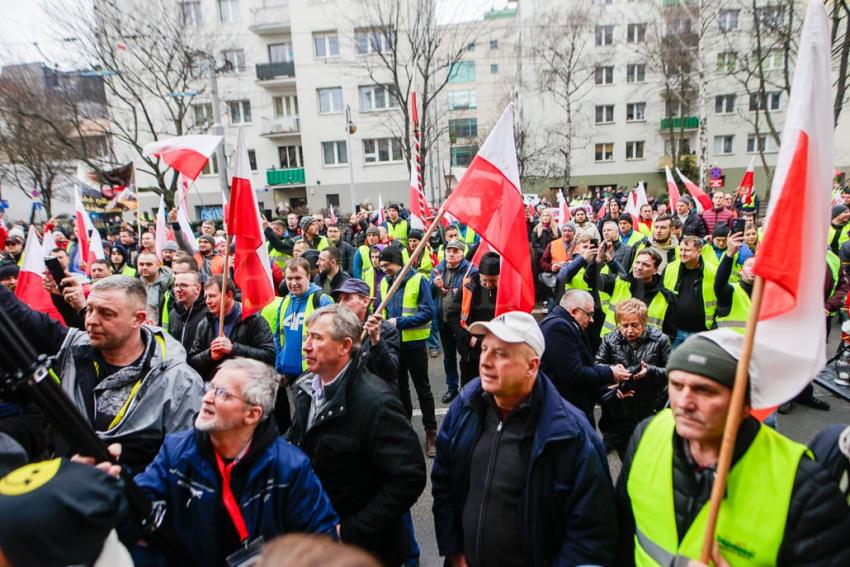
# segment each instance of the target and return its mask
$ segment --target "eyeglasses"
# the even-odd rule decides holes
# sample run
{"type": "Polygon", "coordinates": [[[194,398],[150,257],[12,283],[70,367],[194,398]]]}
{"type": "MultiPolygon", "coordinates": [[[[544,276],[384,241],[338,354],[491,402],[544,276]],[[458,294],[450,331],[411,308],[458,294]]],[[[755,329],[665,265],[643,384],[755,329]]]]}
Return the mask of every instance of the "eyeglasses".
{"type": "Polygon", "coordinates": [[[232,399],[236,399],[244,402],[249,403],[246,399],[233,394],[223,387],[214,386],[210,381],[204,384],[204,390],[205,394],[213,390],[216,401],[226,402],[232,399]]]}
{"type": "Polygon", "coordinates": [[[579,307],[574,308],[584,313],[588,318],[588,319],[592,320],[594,319],[594,315],[593,311],[588,311],[584,309],[579,307]]]}

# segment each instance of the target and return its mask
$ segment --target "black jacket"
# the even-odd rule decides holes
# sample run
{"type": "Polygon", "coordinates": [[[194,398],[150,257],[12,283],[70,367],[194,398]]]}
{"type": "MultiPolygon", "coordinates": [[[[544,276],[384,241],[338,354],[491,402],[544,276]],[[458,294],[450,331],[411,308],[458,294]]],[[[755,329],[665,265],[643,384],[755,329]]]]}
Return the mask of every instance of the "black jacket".
{"type": "MultiPolygon", "coordinates": [[[[495,317],[496,299],[497,290],[487,290],[481,286],[479,273],[475,270],[462,285],[472,293],[469,317],[467,322],[467,326],[477,321],[490,321],[495,317]]],[[[467,329],[463,328],[460,323],[463,293],[458,293],[454,297],[446,315],[446,320],[457,338],[457,347],[462,360],[467,361],[472,361],[480,358],[480,342],[474,347],[470,348],[469,344],[472,336],[467,329]]]]}
{"type": "Polygon", "coordinates": [[[320,273],[315,276],[313,280],[313,283],[322,288],[322,292],[329,295],[332,291],[336,289],[345,281],[351,278],[350,274],[341,268],[331,280],[329,286],[325,290],[325,283],[328,275],[320,273]]]}
{"type": "Polygon", "coordinates": [[[294,241],[285,234],[283,237],[278,237],[277,235],[271,227],[266,227],[264,230],[264,234],[271,247],[284,254],[292,255],[294,241]]]}
{"type": "Polygon", "coordinates": [[[312,400],[312,372],[297,381],[294,387],[294,408],[293,424],[288,433],[289,440],[301,448],[311,460],[313,467],[341,520],[341,539],[372,552],[386,565],[400,565],[408,554],[407,537],[402,519],[419,497],[426,485],[426,470],[424,458],[418,439],[405,415],[401,402],[391,386],[373,374],[360,368],[354,359],[316,416],[313,426],[308,430],[307,423],[312,400]]]}
{"type": "MultiPolygon", "coordinates": [[[[273,366],[275,362],[275,349],[273,337],[267,322],[259,313],[254,313],[245,319],[237,321],[229,339],[233,344],[232,357],[240,356],[257,360],[273,366]]],[[[210,345],[212,341],[218,334],[216,316],[210,312],[198,325],[194,342],[187,361],[201,376],[206,381],[210,381],[219,364],[225,359],[213,360],[210,355],[210,345]]]]}
{"type": "Polygon", "coordinates": [[[198,328],[202,320],[206,317],[209,312],[206,306],[204,294],[200,294],[194,303],[188,310],[176,301],[172,301],[172,307],[169,313],[168,333],[182,343],[188,354],[191,351],[198,328]]]}
{"type": "Polygon", "coordinates": [[[586,414],[591,424],[595,423],[593,415],[594,405],[607,386],[613,382],[613,373],[609,366],[595,364],[587,337],[569,313],[558,304],[541,322],[540,326],[545,342],[545,349],[539,370],[551,379],[561,396],[586,414]]]}
{"type": "Polygon", "coordinates": [[[397,328],[383,319],[380,325],[380,339],[376,346],[372,344],[371,339],[367,336],[362,343],[360,350],[360,355],[359,359],[361,367],[376,375],[391,384],[396,385],[398,376],[401,336],[397,328]]]}
{"type": "MultiPolygon", "coordinates": [[[[341,269],[350,274],[353,272],[353,263],[356,250],[352,245],[344,240],[341,240],[334,245],[340,250],[341,259],[340,264],[341,269]]],[[[330,241],[328,245],[332,245],[330,241]]]]}
{"type": "Polygon", "coordinates": [[[682,234],[686,236],[689,235],[694,235],[702,238],[706,236],[707,232],[707,228],[703,218],[699,215],[695,209],[691,209],[687,217],[683,223],[682,230],[682,234]]]}
{"type": "MultiPolygon", "coordinates": [[[[784,536],[778,555],[777,566],[850,566],[850,514],[847,503],[822,466],[805,455],[799,463],[795,476],[784,536]]],[[[673,470],[673,493],[677,530],[680,539],[685,534],[703,505],[709,500],[713,481],[713,470],[705,469],[699,473],[686,454],[683,440],[674,433],[673,470]]],[[[634,541],[635,523],[627,488],[627,480],[637,446],[651,418],[639,424],[631,440],[617,485],[617,493],[620,533],[618,565],[627,566],[634,565],[634,541]]],[[[751,416],[741,423],[732,459],[733,467],[751,444],[761,424],[751,416]]]]}

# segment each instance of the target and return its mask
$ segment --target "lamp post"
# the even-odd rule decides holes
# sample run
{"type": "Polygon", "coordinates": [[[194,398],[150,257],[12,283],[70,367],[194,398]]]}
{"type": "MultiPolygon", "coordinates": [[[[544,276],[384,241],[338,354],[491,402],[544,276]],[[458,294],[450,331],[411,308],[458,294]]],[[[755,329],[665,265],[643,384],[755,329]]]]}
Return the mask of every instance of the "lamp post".
{"type": "Polygon", "coordinates": [[[350,106],[346,104],[346,123],[347,145],[347,157],[349,173],[350,195],[352,206],[352,213],[356,213],[357,209],[355,195],[354,175],[353,166],[353,157],[351,139],[351,135],[356,132],[356,125],[354,125],[351,119],[351,113],[350,106]]]}

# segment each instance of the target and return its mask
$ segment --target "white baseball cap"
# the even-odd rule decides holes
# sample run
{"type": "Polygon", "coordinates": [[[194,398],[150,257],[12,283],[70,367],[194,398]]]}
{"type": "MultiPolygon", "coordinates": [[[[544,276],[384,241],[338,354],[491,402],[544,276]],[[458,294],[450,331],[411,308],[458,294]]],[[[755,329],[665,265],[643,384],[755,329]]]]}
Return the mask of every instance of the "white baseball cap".
{"type": "Polygon", "coordinates": [[[534,350],[537,356],[541,357],[545,349],[545,340],[537,322],[531,314],[520,311],[512,311],[501,315],[488,322],[476,322],[471,325],[469,330],[471,334],[480,335],[490,332],[502,341],[510,343],[525,343],[534,350]]]}

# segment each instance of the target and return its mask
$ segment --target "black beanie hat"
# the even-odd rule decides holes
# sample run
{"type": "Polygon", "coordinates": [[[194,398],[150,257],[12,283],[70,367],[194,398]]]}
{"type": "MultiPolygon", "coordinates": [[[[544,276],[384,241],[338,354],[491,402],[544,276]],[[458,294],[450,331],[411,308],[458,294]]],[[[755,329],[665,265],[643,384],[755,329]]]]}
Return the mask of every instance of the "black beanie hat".
{"type": "Polygon", "coordinates": [[[691,336],[677,348],[673,350],[667,364],[667,371],[679,370],[699,375],[731,388],[734,384],[737,365],[738,360],[712,340],[699,335],[691,336]]]}
{"type": "Polygon", "coordinates": [[[421,240],[424,236],[424,231],[421,229],[410,229],[408,233],[408,238],[411,239],[421,240]]]}
{"type": "Polygon", "coordinates": [[[381,253],[380,257],[380,261],[384,261],[401,266],[404,264],[403,258],[402,249],[396,246],[387,246],[381,253]]]}
{"type": "Polygon", "coordinates": [[[481,258],[479,265],[479,273],[483,275],[500,275],[500,264],[501,260],[499,255],[494,252],[486,252],[481,258]]]}
{"type": "Polygon", "coordinates": [[[633,220],[630,214],[622,214],[617,220],[618,224],[620,222],[626,222],[630,225],[633,225],[633,220]]]}
{"type": "Polygon", "coordinates": [[[725,223],[719,223],[715,225],[715,226],[712,232],[712,237],[727,237],[729,234],[729,226],[725,223]]]}
{"type": "Polygon", "coordinates": [[[848,207],[842,204],[838,204],[833,206],[831,210],[831,219],[835,219],[838,216],[848,211],[848,207]]]}

